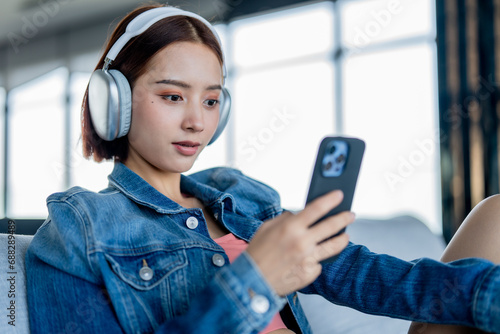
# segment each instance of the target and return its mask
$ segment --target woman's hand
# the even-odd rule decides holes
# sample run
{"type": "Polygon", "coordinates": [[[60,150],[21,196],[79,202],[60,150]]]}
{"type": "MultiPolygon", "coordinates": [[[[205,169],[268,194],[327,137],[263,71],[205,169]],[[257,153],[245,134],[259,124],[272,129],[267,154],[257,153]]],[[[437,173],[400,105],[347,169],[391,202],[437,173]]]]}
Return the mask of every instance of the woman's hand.
{"type": "Polygon", "coordinates": [[[349,240],[348,235],[345,233],[318,244],[322,241],[334,235],[349,224],[354,221],[354,214],[350,212],[344,212],[330,217],[311,227],[310,226],[332,209],[341,203],[343,196],[342,191],[336,190],[316,199],[308,204],[301,212],[294,214],[287,212],[263,224],[250,242],[247,251],[256,263],[269,284],[273,287],[278,295],[283,296],[306,286],[314,281],[321,272],[321,261],[339,253],[347,246],[349,240]]]}

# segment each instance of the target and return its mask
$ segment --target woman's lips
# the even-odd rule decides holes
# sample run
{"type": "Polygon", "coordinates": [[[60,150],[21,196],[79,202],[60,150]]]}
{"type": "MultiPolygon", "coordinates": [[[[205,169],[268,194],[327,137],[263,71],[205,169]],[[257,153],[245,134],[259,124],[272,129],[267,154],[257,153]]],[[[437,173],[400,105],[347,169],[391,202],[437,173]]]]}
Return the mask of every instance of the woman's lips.
{"type": "Polygon", "coordinates": [[[196,142],[186,141],[181,141],[179,142],[174,142],[173,144],[178,151],[180,153],[187,156],[191,156],[197,153],[200,143],[196,142]]]}

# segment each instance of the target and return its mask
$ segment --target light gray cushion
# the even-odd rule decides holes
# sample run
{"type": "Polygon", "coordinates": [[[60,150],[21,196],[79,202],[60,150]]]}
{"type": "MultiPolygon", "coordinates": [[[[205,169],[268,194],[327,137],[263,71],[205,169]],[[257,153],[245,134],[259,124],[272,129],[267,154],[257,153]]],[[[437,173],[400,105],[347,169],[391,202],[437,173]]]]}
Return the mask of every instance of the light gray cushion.
{"type": "MultiPolygon", "coordinates": [[[[388,254],[407,260],[411,260],[422,257],[427,257],[435,259],[439,259],[445,247],[442,237],[436,236],[419,220],[410,216],[401,216],[386,220],[359,219],[349,226],[347,231],[352,242],[365,245],[373,252],[388,254]]],[[[299,294],[299,298],[312,328],[314,334],[333,334],[337,333],[346,334],[396,334],[407,333],[410,322],[402,320],[365,314],[349,308],[332,304],[320,296],[299,294]]]]}

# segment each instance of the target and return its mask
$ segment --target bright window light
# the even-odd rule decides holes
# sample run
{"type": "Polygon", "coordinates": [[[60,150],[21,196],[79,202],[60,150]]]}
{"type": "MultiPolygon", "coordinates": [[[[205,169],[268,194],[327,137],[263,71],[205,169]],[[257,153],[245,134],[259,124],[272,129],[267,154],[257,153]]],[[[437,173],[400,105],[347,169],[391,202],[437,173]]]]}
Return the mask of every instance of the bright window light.
{"type": "Polygon", "coordinates": [[[9,99],[9,127],[8,150],[9,154],[8,167],[8,205],[6,214],[13,218],[38,218],[47,216],[46,197],[52,193],[63,190],[65,174],[64,159],[65,140],[64,135],[64,95],[68,73],[66,69],[59,68],[39,78],[12,90],[9,99]]]}
{"type": "Polygon", "coordinates": [[[327,2],[291,9],[247,19],[237,21],[230,25],[233,32],[234,54],[234,61],[236,66],[252,66],[292,59],[319,53],[330,51],[334,43],[332,3],[327,2]]]}
{"type": "Polygon", "coordinates": [[[333,8],[330,3],[322,3],[238,21],[230,25],[234,32],[232,53],[235,65],[234,90],[235,110],[234,116],[235,149],[233,165],[249,175],[270,185],[280,192],[283,206],[290,209],[299,209],[303,207],[317,147],[322,137],[334,133],[334,129],[342,129],[343,134],[363,138],[368,144],[352,210],[362,217],[385,218],[401,214],[409,214],[420,218],[436,233],[441,233],[439,147],[437,135],[436,58],[435,45],[430,42],[435,33],[433,5],[431,1],[370,1],[339,1],[343,43],[352,47],[355,32],[380,24],[380,32],[370,34],[369,43],[394,42],[386,47],[384,52],[368,53],[361,47],[357,53],[349,52],[339,60],[343,73],[334,72],[333,48],[334,36],[333,8]],[[344,124],[335,124],[335,81],[341,82],[342,102],[341,114],[344,124]],[[274,132],[271,125],[278,110],[286,110],[287,124],[274,132]],[[415,37],[414,42],[403,47],[395,41],[415,37]],[[312,53],[324,54],[324,62],[308,56],[312,53]],[[400,166],[405,159],[416,166],[400,166]],[[394,12],[383,21],[385,10],[394,12]],[[341,73],[341,78],[333,79],[341,73]]]}
{"type": "Polygon", "coordinates": [[[400,214],[409,214],[419,217],[436,233],[441,233],[439,146],[439,137],[438,114],[436,98],[435,46],[427,44],[421,44],[410,47],[395,49],[352,57],[345,62],[344,71],[345,130],[347,134],[363,138],[367,144],[364,162],[357,188],[353,210],[362,216],[376,217],[400,214]]]}
{"type": "Polygon", "coordinates": [[[423,36],[431,36],[435,34],[434,29],[434,1],[430,0],[373,0],[351,1],[340,1],[342,16],[342,43],[346,46],[354,50],[358,50],[373,44],[378,43],[423,36]]]}
{"type": "Polygon", "coordinates": [[[234,89],[234,160],[229,163],[235,167],[278,190],[281,196],[283,206],[290,209],[299,209],[303,208],[317,147],[322,137],[332,133],[334,128],[334,71],[331,59],[334,39],[332,3],[326,2],[263,15],[234,22],[229,26],[233,33],[232,53],[235,66],[234,89]]]}
{"type": "Polygon", "coordinates": [[[293,210],[303,208],[317,147],[322,137],[333,132],[334,126],[333,97],[333,67],[330,62],[322,61],[240,76],[236,81],[235,108],[237,112],[234,116],[236,137],[234,166],[270,185],[280,192],[283,206],[293,210]]]}

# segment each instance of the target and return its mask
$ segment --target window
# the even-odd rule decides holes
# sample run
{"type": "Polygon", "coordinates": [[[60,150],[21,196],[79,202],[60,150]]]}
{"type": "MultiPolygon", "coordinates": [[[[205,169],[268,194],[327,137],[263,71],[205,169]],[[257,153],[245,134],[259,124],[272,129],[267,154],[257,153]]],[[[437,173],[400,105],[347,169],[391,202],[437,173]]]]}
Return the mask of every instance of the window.
{"type": "Polygon", "coordinates": [[[437,100],[437,78],[433,1],[371,1],[341,1],[342,25],[342,43],[346,56],[343,65],[343,106],[344,132],[349,135],[357,136],[366,140],[367,148],[353,208],[360,215],[375,217],[409,213],[421,219],[436,233],[441,233],[439,146],[439,134],[437,100]]]}
{"type": "Polygon", "coordinates": [[[234,56],[234,111],[233,115],[235,139],[233,166],[277,189],[281,195],[283,206],[292,209],[303,207],[306,197],[306,193],[316,149],[322,136],[334,132],[334,69],[331,59],[334,39],[332,3],[327,2],[237,21],[228,26],[232,36],[233,49],[229,52],[234,56]]]}
{"type": "Polygon", "coordinates": [[[439,142],[437,130],[436,63],[434,10],[432,1],[390,0],[323,2],[236,21],[229,25],[231,63],[234,103],[233,115],[234,143],[231,164],[252,176],[269,184],[279,191],[284,208],[299,209],[303,207],[317,147],[322,137],[331,133],[359,137],[367,141],[367,148],[353,207],[358,216],[386,218],[393,215],[410,214],[421,218],[436,234],[441,232],[439,161],[439,142]]]}
{"type": "Polygon", "coordinates": [[[389,212],[418,214],[420,218],[428,222],[434,222],[436,230],[440,225],[438,218],[440,201],[439,190],[438,132],[434,78],[434,49],[426,45],[402,48],[353,57],[345,62],[345,129],[347,134],[363,138],[367,143],[365,159],[356,194],[357,212],[372,216],[385,216],[389,212]]]}
{"type": "Polygon", "coordinates": [[[64,165],[64,150],[65,146],[64,127],[64,118],[65,108],[64,101],[66,82],[68,74],[66,69],[60,68],[12,90],[9,96],[9,117],[7,121],[9,126],[8,149],[8,179],[6,215],[13,218],[39,218],[47,215],[45,198],[52,193],[62,190],[64,185],[65,171],[60,167],[64,165]]]}
{"type": "Polygon", "coordinates": [[[300,58],[318,55],[325,55],[332,51],[334,40],[333,15],[331,3],[326,2],[293,9],[285,10],[274,13],[236,21],[230,26],[231,30],[234,48],[232,51],[234,56],[233,60],[236,67],[253,67],[272,64],[281,64],[287,61],[295,61],[300,58]]]}
{"type": "Polygon", "coordinates": [[[340,7],[342,22],[341,30],[342,32],[342,44],[352,51],[361,51],[377,44],[391,43],[396,42],[407,41],[416,38],[427,38],[435,36],[435,26],[434,1],[428,0],[421,0],[417,1],[409,0],[340,0],[340,7]]]}

